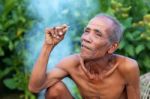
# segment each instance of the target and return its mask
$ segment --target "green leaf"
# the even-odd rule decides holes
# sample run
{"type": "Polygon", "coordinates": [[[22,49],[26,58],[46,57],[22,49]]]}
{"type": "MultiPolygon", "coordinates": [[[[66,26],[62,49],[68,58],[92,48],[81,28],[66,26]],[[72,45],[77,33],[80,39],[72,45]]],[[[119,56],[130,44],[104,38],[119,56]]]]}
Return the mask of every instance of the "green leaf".
{"type": "Polygon", "coordinates": [[[111,2],[108,1],[110,0],[100,0],[100,7],[102,12],[106,12],[109,8],[111,6],[111,2]]]}
{"type": "Polygon", "coordinates": [[[0,43],[4,42],[8,42],[9,40],[10,39],[6,36],[0,36],[0,43]]]}
{"type": "Polygon", "coordinates": [[[8,46],[10,50],[13,50],[14,47],[12,41],[11,43],[10,41],[8,46]]]}
{"type": "Polygon", "coordinates": [[[22,36],[22,35],[26,30],[23,28],[18,28],[16,36],[17,35],[18,36],[22,36]]]}
{"type": "Polygon", "coordinates": [[[14,25],[15,24],[14,20],[9,20],[6,22],[5,23],[3,26],[3,28],[8,28],[14,25]]]}
{"type": "Polygon", "coordinates": [[[125,47],[126,43],[124,40],[122,40],[119,45],[119,49],[123,49],[125,47]]]}
{"type": "Polygon", "coordinates": [[[0,56],[4,56],[4,52],[2,48],[0,46],[0,56]]]}
{"type": "Polygon", "coordinates": [[[132,26],[132,18],[130,17],[131,18],[127,18],[127,19],[123,21],[124,28],[126,29],[132,26]]]}
{"type": "Polygon", "coordinates": [[[135,50],[136,54],[139,54],[143,49],[144,51],[145,46],[144,48],[144,45],[138,45],[135,50]]]}
{"type": "Polygon", "coordinates": [[[11,89],[16,89],[16,83],[14,79],[6,79],[2,82],[4,82],[5,86],[11,89]]]}
{"type": "Polygon", "coordinates": [[[9,74],[13,69],[14,68],[10,67],[3,70],[0,70],[0,79],[9,74]]]}
{"type": "Polygon", "coordinates": [[[135,54],[133,45],[128,45],[126,48],[127,52],[130,56],[134,56],[134,54],[135,54]]]}
{"type": "Polygon", "coordinates": [[[7,15],[15,6],[14,7],[15,3],[17,3],[16,0],[10,0],[8,1],[9,0],[5,1],[4,9],[4,13],[2,14],[7,15]]]}
{"type": "Polygon", "coordinates": [[[129,40],[134,40],[133,35],[131,32],[127,32],[126,35],[129,40]]]}

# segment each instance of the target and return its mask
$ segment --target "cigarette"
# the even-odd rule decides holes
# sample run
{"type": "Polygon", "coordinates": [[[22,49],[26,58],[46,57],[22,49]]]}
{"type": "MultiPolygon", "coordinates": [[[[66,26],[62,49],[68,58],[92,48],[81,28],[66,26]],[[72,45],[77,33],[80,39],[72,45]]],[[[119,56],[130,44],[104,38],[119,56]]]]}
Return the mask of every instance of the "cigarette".
{"type": "Polygon", "coordinates": [[[65,26],[61,28],[63,29],[67,29],[67,30],[71,27],[69,26],[65,26]]]}
{"type": "Polygon", "coordinates": [[[63,25],[61,26],[57,26],[56,29],[68,28],[71,26],[64,25],[66,26],[63,25]]]}

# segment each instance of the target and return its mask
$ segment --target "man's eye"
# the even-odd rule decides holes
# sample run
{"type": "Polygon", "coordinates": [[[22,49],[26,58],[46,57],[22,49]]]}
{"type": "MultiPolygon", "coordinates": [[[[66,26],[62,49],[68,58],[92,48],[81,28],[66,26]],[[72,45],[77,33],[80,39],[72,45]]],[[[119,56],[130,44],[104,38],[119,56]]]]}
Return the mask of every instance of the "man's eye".
{"type": "Polygon", "coordinates": [[[96,35],[100,37],[103,36],[101,34],[97,33],[96,35]]]}
{"type": "Polygon", "coordinates": [[[96,36],[97,36],[101,37],[102,35],[100,31],[99,30],[95,30],[95,32],[96,36]]]}
{"type": "Polygon", "coordinates": [[[86,32],[90,32],[87,30],[83,31],[86,32]]]}

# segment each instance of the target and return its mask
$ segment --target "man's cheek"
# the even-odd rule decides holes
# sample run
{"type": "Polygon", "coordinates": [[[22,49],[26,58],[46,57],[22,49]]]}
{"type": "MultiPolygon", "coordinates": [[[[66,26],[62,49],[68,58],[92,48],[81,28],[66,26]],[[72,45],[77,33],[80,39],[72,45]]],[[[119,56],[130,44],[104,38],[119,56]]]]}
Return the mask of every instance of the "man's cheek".
{"type": "Polygon", "coordinates": [[[106,49],[104,48],[108,45],[105,43],[100,43],[96,44],[96,47],[94,48],[101,50],[106,49]]]}

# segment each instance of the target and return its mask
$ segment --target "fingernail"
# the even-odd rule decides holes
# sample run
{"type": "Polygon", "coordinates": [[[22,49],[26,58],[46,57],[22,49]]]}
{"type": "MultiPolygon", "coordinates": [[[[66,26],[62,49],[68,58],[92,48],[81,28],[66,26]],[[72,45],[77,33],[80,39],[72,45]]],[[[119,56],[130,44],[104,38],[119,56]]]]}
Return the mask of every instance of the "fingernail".
{"type": "Polygon", "coordinates": [[[59,31],[59,35],[62,35],[64,33],[60,32],[59,31]]]}
{"type": "Polygon", "coordinates": [[[56,37],[56,35],[52,35],[55,37],[56,37]]]}
{"type": "Polygon", "coordinates": [[[59,36],[55,37],[58,39],[59,39],[59,36]]]}

